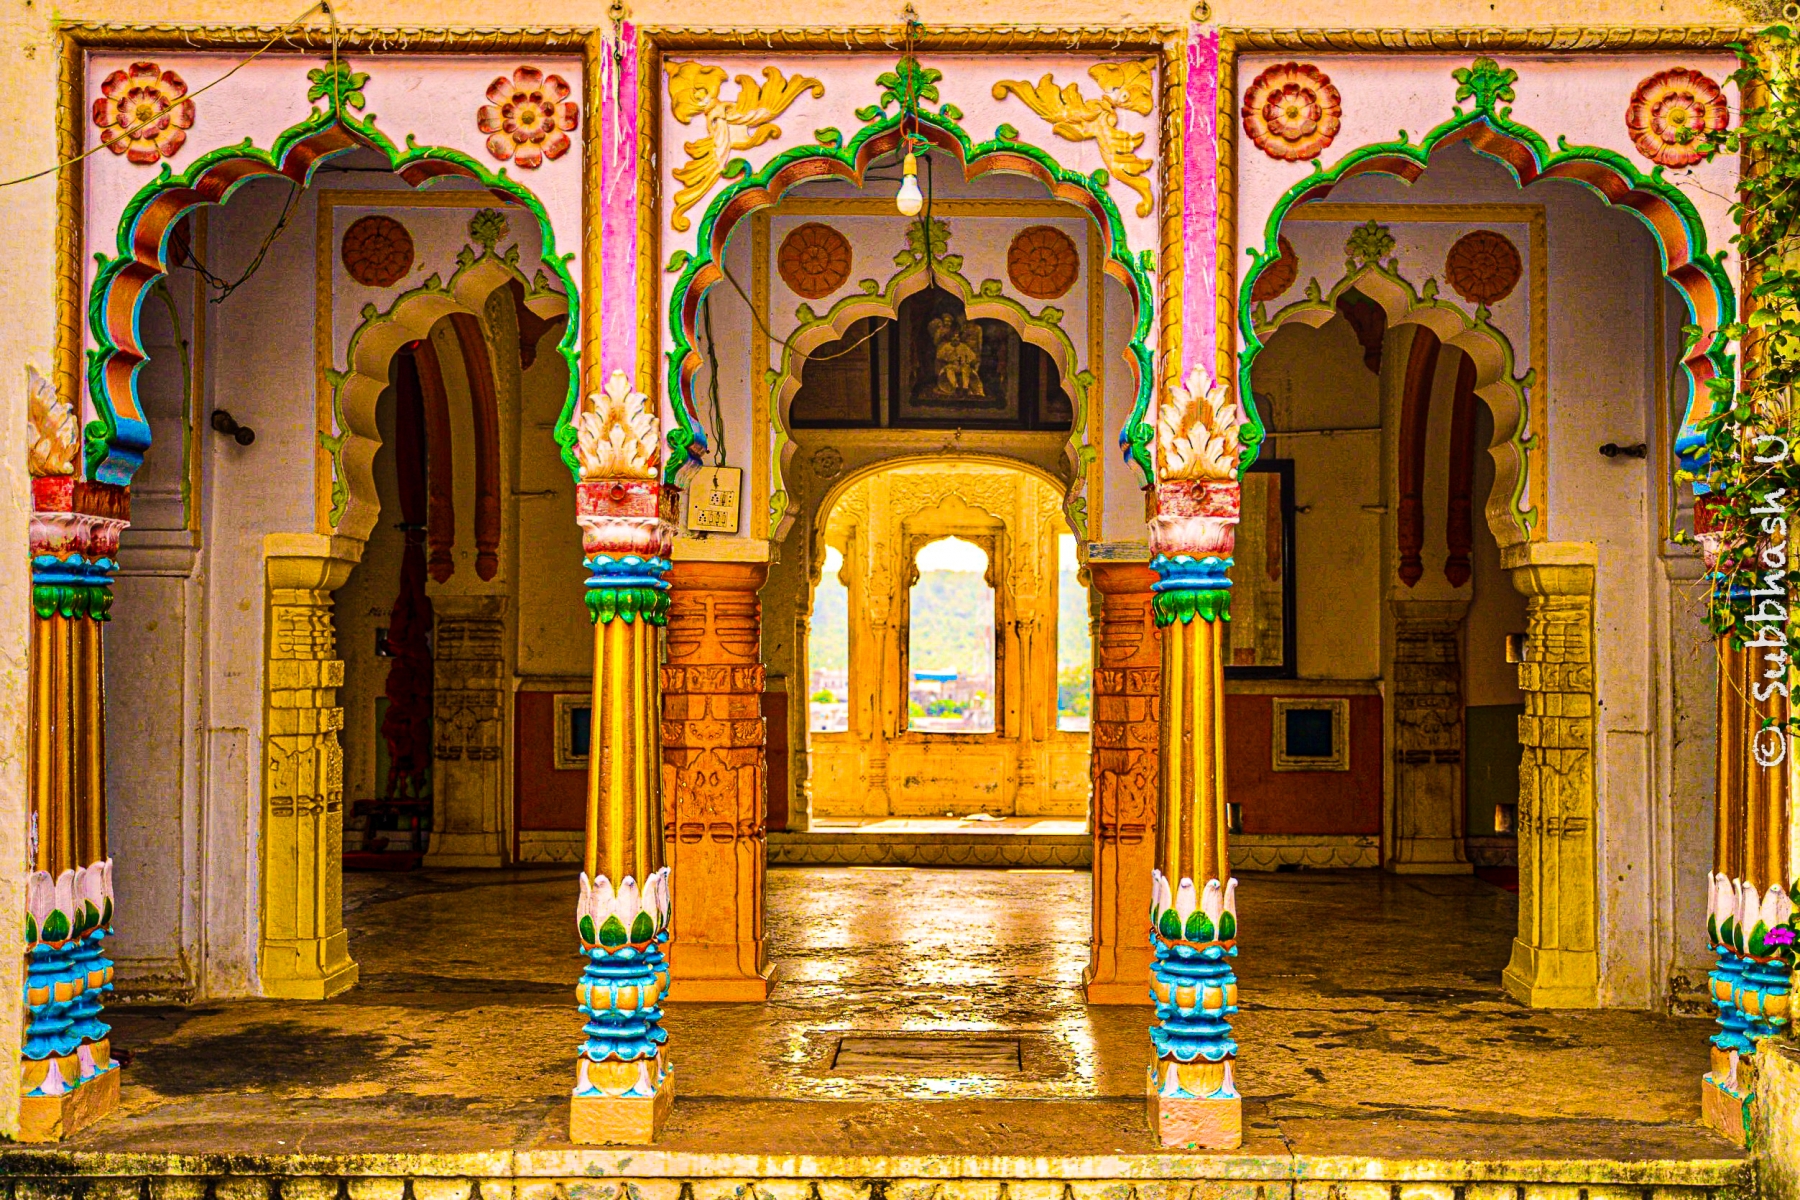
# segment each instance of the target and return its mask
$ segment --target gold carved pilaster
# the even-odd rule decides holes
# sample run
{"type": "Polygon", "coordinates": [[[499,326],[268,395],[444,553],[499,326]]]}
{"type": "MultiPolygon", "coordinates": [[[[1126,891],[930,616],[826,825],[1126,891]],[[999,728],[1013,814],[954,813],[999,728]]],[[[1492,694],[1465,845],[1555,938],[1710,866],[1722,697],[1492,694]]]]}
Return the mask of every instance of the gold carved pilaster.
{"type": "Polygon", "coordinates": [[[662,673],[662,773],[668,862],[675,880],[671,970],[674,1001],[760,1001],[768,998],[770,973],[763,942],[763,880],[766,861],[766,730],[762,713],[761,610],[757,592],[768,577],[764,562],[677,562],[668,573],[671,600],[662,673]]]}
{"type": "Polygon", "coordinates": [[[349,958],[342,914],[343,770],[339,734],[344,716],[336,701],[345,666],[336,656],[331,593],[346,581],[355,559],[341,540],[310,535],[271,535],[265,542],[268,591],[265,731],[264,736],[263,912],[260,960],[264,995],[294,999],[324,999],[355,984],[359,967],[349,958]]]}
{"type": "Polygon", "coordinates": [[[1088,572],[1101,603],[1094,648],[1091,770],[1093,803],[1093,926],[1089,964],[1084,975],[1085,998],[1092,1004],[1148,1004],[1151,957],[1147,923],[1156,859],[1156,818],[1159,771],[1159,692],[1162,678],[1161,639],[1154,622],[1151,588],[1158,576],[1144,563],[1090,562],[1088,572]]]}
{"type": "Polygon", "coordinates": [[[1598,1006],[1594,745],[1596,725],[1593,607],[1596,548],[1586,543],[1531,543],[1514,548],[1518,561],[1509,561],[1514,585],[1527,599],[1527,630],[1519,677],[1527,708],[1518,725],[1522,750],[1518,815],[1519,863],[1519,931],[1503,981],[1510,995],[1534,1007],[1577,1008],[1598,1006]]]}

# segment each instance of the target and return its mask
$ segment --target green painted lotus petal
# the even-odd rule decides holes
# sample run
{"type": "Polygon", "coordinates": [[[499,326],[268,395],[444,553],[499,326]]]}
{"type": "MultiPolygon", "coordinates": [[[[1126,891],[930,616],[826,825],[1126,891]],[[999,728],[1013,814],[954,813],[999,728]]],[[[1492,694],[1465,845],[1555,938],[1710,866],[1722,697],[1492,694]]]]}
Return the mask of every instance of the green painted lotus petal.
{"type": "Polygon", "coordinates": [[[654,923],[648,912],[640,910],[632,922],[630,938],[631,943],[644,943],[653,939],[655,935],[654,923]]]}
{"type": "Polygon", "coordinates": [[[592,918],[587,915],[582,915],[578,921],[578,932],[584,943],[589,945],[598,944],[592,918]]]}
{"type": "Polygon", "coordinates": [[[25,942],[28,947],[34,945],[38,942],[38,928],[34,917],[28,911],[25,916],[25,942]]]}
{"type": "Polygon", "coordinates": [[[43,941],[58,942],[66,940],[72,931],[68,915],[60,910],[53,910],[44,920],[42,928],[43,941]]]}
{"type": "Polygon", "coordinates": [[[611,948],[615,948],[626,944],[628,940],[627,930],[621,921],[614,915],[609,915],[599,930],[598,944],[611,948]]]}
{"type": "Polygon", "coordinates": [[[1186,924],[1186,940],[1193,942],[1208,942],[1214,940],[1215,928],[1212,921],[1202,911],[1197,911],[1190,915],[1186,924]]]}
{"type": "Polygon", "coordinates": [[[1168,940],[1180,940],[1182,933],[1182,926],[1178,914],[1172,909],[1165,909],[1161,915],[1158,924],[1161,936],[1168,940]]]}
{"type": "Polygon", "coordinates": [[[1237,924],[1234,914],[1228,911],[1221,915],[1218,928],[1218,938],[1222,941],[1230,941],[1235,939],[1237,924]]]}

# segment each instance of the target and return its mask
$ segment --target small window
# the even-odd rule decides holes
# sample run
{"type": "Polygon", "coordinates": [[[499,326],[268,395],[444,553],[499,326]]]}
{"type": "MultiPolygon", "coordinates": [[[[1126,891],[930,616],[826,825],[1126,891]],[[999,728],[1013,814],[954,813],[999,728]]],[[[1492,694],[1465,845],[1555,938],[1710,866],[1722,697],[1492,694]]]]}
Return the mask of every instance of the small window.
{"type": "Polygon", "coordinates": [[[827,547],[814,597],[808,645],[808,730],[815,733],[840,733],[848,730],[849,696],[848,660],[849,656],[848,591],[840,579],[844,558],[836,547],[827,547]]]}
{"type": "Polygon", "coordinates": [[[1057,709],[1057,727],[1058,731],[1085,732],[1091,729],[1092,662],[1087,589],[1080,582],[1076,537],[1066,532],[1058,538],[1057,709]]]}
{"type": "Polygon", "coordinates": [[[1273,702],[1273,770],[1278,771],[1349,771],[1348,731],[1348,700],[1344,698],[1300,699],[1275,698],[1273,702]]]}
{"type": "Polygon", "coordinates": [[[588,766],[591,750],[592,697],[584,694],[559,694],[554,697],[554,768],[560,770],[584,769],[588,766]]]}
{"type": "Polygon", "coordinates": [[[925,545],[917,554],[918,578],[910,590],[908,629],[908,728],[921,733],[990,734],[995,730],[995,592],[987,581],[988,559],[983,547],[956,537],[946,537],[925,545]]]}

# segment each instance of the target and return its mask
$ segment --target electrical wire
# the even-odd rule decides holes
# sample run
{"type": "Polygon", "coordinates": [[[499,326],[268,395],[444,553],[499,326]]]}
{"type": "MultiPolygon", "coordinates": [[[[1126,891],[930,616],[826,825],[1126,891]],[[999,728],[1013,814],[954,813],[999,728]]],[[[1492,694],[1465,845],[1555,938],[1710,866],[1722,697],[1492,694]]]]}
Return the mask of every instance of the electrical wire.
{"type": "MultiPolygon", "coordinates": [[[[331,12],[328,0],[317,0],[310,7],[279,30],[260,48],[234,65],[223,74],[195,91],[189,92],[151,116],[145,118],[122,133],[120,137],[129,138],[159,121],[180,106],[220,84],[273,47],[279,41],[317,12],[324,10],[329,17],[334,31],[333,48],[334,66],[336,59],[336,18],[331,12]]],[[[0,188],[17,185],[58,173],[81,162],[104,149],[108,149],[112,143],[103,142],[74,157],[33,173],[0,182],[0,188]]]]}
{"type": "Polygon", "coordinates": [[[713,467],[720,468],[727,465],[726,437],[719,393],[719,369],[715,337],[712,325],[712,303],[709,295],[702,302],[702,317],[708,364],[708,375],[710,406],[715,439],[713,467]]]}

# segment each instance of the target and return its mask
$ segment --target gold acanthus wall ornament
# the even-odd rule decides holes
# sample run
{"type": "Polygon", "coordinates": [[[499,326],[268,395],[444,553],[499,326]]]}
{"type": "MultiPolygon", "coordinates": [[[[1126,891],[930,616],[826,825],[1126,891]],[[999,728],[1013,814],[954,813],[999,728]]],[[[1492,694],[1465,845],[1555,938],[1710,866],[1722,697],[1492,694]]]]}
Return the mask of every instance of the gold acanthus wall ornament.
{"type": "Polygon", "coordinates": [[[1198,366],[1189,372],[1185,385],[1172,386],[1157,412],[1157,470],[1159,482],[1187,481],[1229,481],[1235,479],[1240,448],[1239,431],[1245,420],[1240,407],[1231,397],[1227,380],[1210,381],[1198,366]]]}
{"type": "Polygon", "coordinates": [[[704,120],[706,136],[683,144],[689,161],[672,171],[675,179],[683,185],[672,203],[671,227],[683,233],[692,225],[686,213],[716,185],[732,152],[749,150],[781,136],[781,129],[771,122],[808,91],[815,99],[824,97],[824,82],[801,74],[787,79],[777,67],[765,66],[761,84],[748,74],[737,75],[738,93],[728,102],[721,94],[727,75],[726,69],[693,61],[666,61],[671,114],[684,126],[699,117],[704,120]]]}
{"type": "Polygon", "coordinates": [[[1081,96],[1080,85],[1073,82],[1059,89],[1052,73],[1047,73],[1034,85],[1018,80],[1001,80],[992,85],[994,99],[1004,99],[1010,92],[1025,102],[1038,116],[1051,123],[1053,132],[1068,141],[1094,140],[1108,174],[1139,194],[1136,215],[1149,216],[1154,206],[1151,185],[1146,175],[1152,163],[1135,155],[1147,135],[1118,129],[1120,110],[1149,115],[1154,109],[1154,60],[1146,59],[1120,63],[1103,63],[1092,66],[1088,73],[1100,87],[1099,95],[1091,100],[1081,96]]]}
{"type": "Polygon", "coordinates": [[[27,364],[28,414],[32,435],[28,458],[29,473],[32,478],[71,475],[74,471],[76,454],[79,446],[76,416],[73,409],[58,400],[53,383],[27,364]]]}
{"type": "Polygon", "coordinates": [[[647,396],[634,388],[623,370],[615,370],[606,382],[603,392],[590,394],[591,408],[579,416],[577,423],[577,450],[583,481],[634,479],[655,480],[658,475],[660,424],[647,396]]]}

